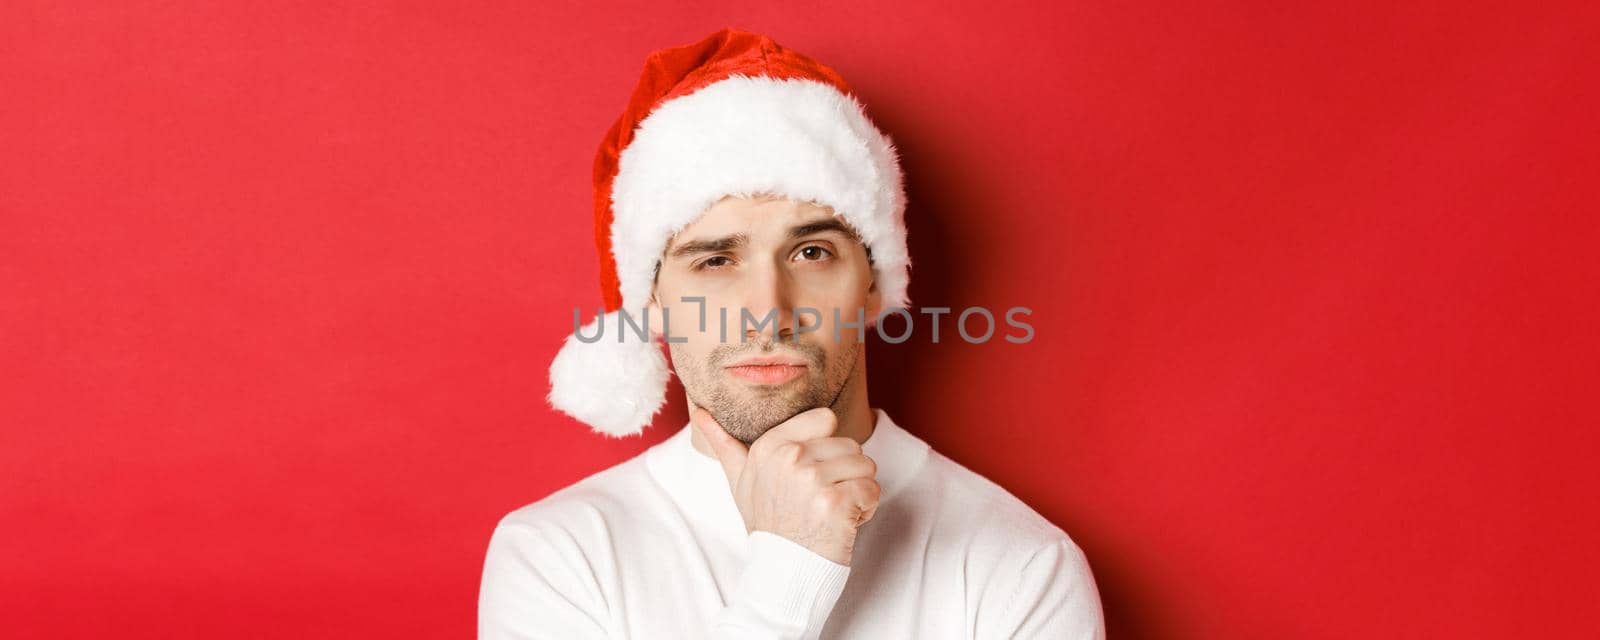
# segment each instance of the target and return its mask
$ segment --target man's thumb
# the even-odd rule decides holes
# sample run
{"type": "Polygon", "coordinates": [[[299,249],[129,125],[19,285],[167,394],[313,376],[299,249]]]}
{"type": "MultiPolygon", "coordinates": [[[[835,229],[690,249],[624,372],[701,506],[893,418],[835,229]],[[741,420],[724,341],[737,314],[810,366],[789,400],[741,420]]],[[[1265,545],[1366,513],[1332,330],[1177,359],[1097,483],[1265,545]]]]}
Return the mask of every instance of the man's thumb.
{"type": "Polygon", "coordinates": [[[711,449],[723,467],[731,488],[739,477],[748,452],[748,447],[742,442],[732,437],[708,411],[700,407],[696,406],[691,408],[690,415],[691,423],[711,449]]]}

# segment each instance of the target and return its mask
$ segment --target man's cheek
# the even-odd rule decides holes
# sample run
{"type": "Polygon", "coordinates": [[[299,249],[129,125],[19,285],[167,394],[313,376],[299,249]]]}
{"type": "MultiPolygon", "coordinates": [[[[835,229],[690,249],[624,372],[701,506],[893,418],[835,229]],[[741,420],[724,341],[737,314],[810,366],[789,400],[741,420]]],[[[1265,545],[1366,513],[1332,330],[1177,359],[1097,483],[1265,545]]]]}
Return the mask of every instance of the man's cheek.
{"type": "Polygon", "coordinates": [[[681,303],[665,306],[660,318],[652,318],[652,321],[657,323],[666,339],[672,344],[697,343],[702,341],[704,336],[708,334],[714,335],[716,331],[713,318],[702,318],[705,314],[715,315],[693,300],[686,304],[681,303]]]}

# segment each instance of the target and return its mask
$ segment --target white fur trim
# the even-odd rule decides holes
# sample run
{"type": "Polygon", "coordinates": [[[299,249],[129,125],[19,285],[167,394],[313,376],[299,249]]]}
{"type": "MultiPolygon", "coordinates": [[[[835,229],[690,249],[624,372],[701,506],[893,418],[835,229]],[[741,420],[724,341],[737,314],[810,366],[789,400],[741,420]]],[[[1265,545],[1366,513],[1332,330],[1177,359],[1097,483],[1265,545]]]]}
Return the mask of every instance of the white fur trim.
{"type": "Polygon", "coordinates": [[[656,266],[669,239],[724,196],[769,192],[829,206],[859,233],[873,255],[876,280],[886,308],[907,308],[910,263],[904,223],[905,200],[902,173],[892,141],[873,126],[859,102],[822,82],[736,75],[662,104],[640,123],[633,140],[622,150],[611,196],[614,214],[611,235],[624,308],[641,308],[648,303],[656,266]]]}
{"type": "MultiPolygon", "coordinates": [[[[641,341],[632,326],[622,327],[619,313],[614,311],[597,317],[581,329],[584,338],[593,338],[599,331],[600,339],[587,343],[570,333],[549,368],[551,391],[546,399],[553,407],[591,426],[597,432],[614,438],[640,434],[663,405],[670,371],[657,337],[641,341]]],[[[643,311],[629,314],[629,319],[634,325],[644,327],[643,311]]]]}

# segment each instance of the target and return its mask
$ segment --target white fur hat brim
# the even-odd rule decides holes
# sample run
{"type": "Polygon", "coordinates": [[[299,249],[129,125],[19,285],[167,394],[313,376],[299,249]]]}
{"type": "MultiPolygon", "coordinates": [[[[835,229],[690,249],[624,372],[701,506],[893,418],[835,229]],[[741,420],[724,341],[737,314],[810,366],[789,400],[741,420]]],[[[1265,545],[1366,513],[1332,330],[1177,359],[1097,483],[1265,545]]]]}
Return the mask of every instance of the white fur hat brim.
{"type": "Polygon", "coordinates": [[[865,245],[872,248],[875,277],[887,308],[907,307],[910,263],[904,221],[905,197],[901,167],[893,143],[869,121],[861,104],[831,85],[811,80],[735,75],[663,104],[640,123],[632,142],[622,151],[612,193],[613,212],[612,243],[624,308],[640,308],[649,302],[656,266],[670,239],[725,196],[770,193],[829,206],[857,231],[865,245]]]}

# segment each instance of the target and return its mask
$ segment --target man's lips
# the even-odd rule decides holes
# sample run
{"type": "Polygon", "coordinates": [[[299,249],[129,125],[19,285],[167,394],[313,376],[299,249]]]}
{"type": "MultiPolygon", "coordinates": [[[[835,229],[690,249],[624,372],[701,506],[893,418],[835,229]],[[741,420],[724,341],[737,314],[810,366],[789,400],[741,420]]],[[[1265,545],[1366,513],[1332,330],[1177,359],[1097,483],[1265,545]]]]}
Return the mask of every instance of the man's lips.
{"type": "Polygon", "coordinates": [[[800,376],[806,371],[806,367],[802,365],[793,365],[775,364],[773,365],[747,365],[726,367],[726,370],[735,376],[759,384],[779,384],[787,382],[800,376]]]}
{"type": "Polygon", "coordinates": [[[782,384],[803,375],[807,369],[806,363],[798,358],[779,356],[768,356],[742,359],[725,369],[736,377],[758,384],[782,384]]]}

